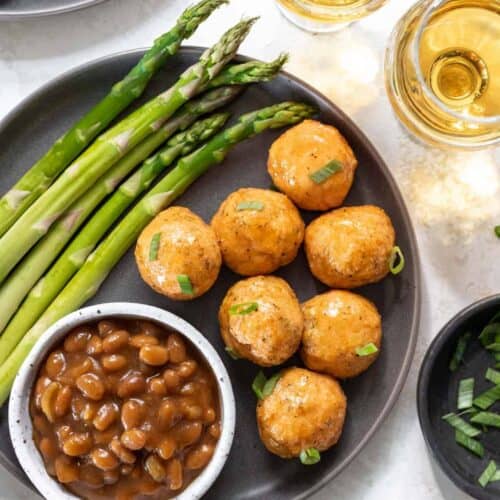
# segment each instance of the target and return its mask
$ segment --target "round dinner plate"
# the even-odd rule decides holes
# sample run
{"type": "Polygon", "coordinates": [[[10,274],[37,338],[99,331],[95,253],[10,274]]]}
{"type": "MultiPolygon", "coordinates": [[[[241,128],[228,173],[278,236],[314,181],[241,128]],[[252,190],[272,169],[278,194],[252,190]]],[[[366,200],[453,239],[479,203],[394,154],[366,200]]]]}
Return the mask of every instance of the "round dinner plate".
{"type": "MultiPolygon", "coordinates": [[[[233,116],[285,100],[299,100],[315,104],[319,110],[318,119],[339,128],[354,150],[359,162],[355,183],[345,205],[373,204],[383,207],[393,220],[399,245],[405,253],[407,263],[404,272],[397,277],[389,276],[380,283],[356,290],[376,304],[383,317],[384,339],[380,357],[367,373],[342,384],[348,399],[348,413],[342,438],[336,446],[324,453],[318,465],[305,467],[297,460],[283,460],[267,452],[259,439],[255,415],[256,400],[250,386],[259,368],[246,361],[234,361],[225,352],[218,328],[217,310],[228,288],[240,278],[225,267],[214,287],[205,296],[190,302],[174,302],[154,292],[141,280],[131,250],[119,263],[91,303],[122,301],[140,302],[161,307],[183,317],[203,333],[222,356],[233,383],[237,404],[236,436],[230,457],[221,475],[206,497],[210,499],[255,500],[263,498],[278,500],[305,498],[337,475],[363,448],[387,415],[397,399],[407,375],[413,356],[418,330],[420,302],[420,276],[417,246],[410,218],[400,193],[385,163],[366,137],[348,117],[321,94],[287,73],[283,73],[272,82],[250,87],[229,109],[233,116]]],[[[63,132],[106,93],[113,83],[120,79],[145,51],[137,50],[111,56],[92,62],[67,73],[48,84],[28,98],[9,114],[0,126],[0,191],[6,191],[47,149],[63,132]]],[[[271,188],[271,181],[265,169],[269,147],[283,129],[264,133],[237,146],[220,166],[216,166],[195,183],[175,204],[190,207],[208,222],[224,198],[239,187],[271,188]]],[[[297,259],[277,273],[290,283],[302,301],[327,290],[311,276],[302,250],[297,259]]],[[[188,47],[181,50],[152,81],[139,104],[168,87],[180,72],[197,60],[203,49],[188,47]]],[[[6,408],[0,412],[0,454],[18,469],[7,434],[6,408]]],[[[314,212],[302,212],[306,224],[316,216],[314,212]]],[[[288,364],[300,364],[298,357],[288,364]]]]}
{"type": "Polygon", "coordinates": [[[85,8],[102,2],[105,0],[0,0],[0,20],[10,20],[59,14],[85,8]]]}

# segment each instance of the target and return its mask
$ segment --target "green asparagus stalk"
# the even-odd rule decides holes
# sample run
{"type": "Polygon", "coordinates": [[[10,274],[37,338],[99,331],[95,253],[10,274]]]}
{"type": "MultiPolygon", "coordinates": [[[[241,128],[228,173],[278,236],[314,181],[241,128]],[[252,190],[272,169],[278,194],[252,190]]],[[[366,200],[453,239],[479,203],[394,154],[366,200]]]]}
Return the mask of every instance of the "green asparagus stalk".
{"type": "Polygon", "coordinates": [[[216,76],[234,56],[239,46],[248,33],[256,18],[242,21],[226,33],[218,43],[203,53],[199,61],[185,71],[171,88],[150,101],[99,137],[79,158],[68,167],[54,183],[22,216],[0,240],[0,283],[36,242],[43,236],[74,200],[80,196],[120,159],[134,147],[156,130],[178,109],[195,95],[206,88],[209,81],[216,76]]]}
{"type": "MultiPolygon", "coordinates": [[[[159,174],[179,157],[188,154],[203,142],[211,137],[222,128],[229,115],[225,113],[219,113],[197,122],[186,131],[179,133],[170,139],[162,150],[144,162],[141,168],[122,184],[106,203],[102,206],[70,244],[48,273],[33,289],[25,304],[20,309],[0,338],[0,364],[4,361],[22,337],[34,322],[32,313],[39,310],[36,320],[73,275],[77,272],[100,239],[141,193],[148,189],[159,174]]],[[[28,275],[25,279],[32,279],[28,275]]],[[[50,252],[49,248],[45,249],[50,252]]]]}
{"type": "Polygon", "coordinates": [[[298,103],[286,102],[243,115],[235,125],[218,134],[207,144],[188,156],[181,159],[173,170],[164,177],[122,220],[87,259],[81,268],[24,337],[0,368],[0,406],[7,399],[13,380],[22,363],[36,342],[49,326],[66,314],[76,309],[96,294],[100,286],[113,268],[136,240],[142,230],[156,215],[184,192],[192,183],[212,166],[221,163],[232,148],[238,143],[268,129],[294,124],[313,114],[315,110],[310,106],[298,103]]]}
{"type": "Polygon", "coordinates": [[[228,0],[205,0],[185,10],[172,29],[155,40],[154,44],[124,79],[114,85],[109,93],[54,144],[47,152],[0,200],[0,237],[4,234],[35,200],[43,194],[57,177],[89,144],[101,132],[132,102],[141,95],[152,77],[165,63],[168,58],[177,52],[183,40],[190,37],[201,23],[218,7],[228,0]]]}
{"type": "MultiPolygon", "coordinates": [[[[0,288],[0,303],[2,307],[0,318],[0,332],[4,329],[12,316],[28,293],[94,209],[136,166],[144,160],[177,130],[184,130],[199,117],[229,103],[242,90],[238,85],[212,90],[200,98],[184,106],[156,132],[141,143],[123,158],[88,191],[71,206],[64,218],[53,225],[46,236],[34,247],[23,261],[14,270],[0,288]]],[[[194,146],[197,133],[201,138],[204,127],[210,129],[211,121],[207,124],[203,123],[202,129],[197,128],[185,138],[194,146]]],[[[8,354],[7,346],[3,346],[0,338],[0,364],[8,354]]],[[[180,148],[170,145],[173,140],[168,143],[174,152],[180,148]]],[[[179,134],[178,142],[183,139],[185,134],[179,134]]],[[[142,169],[150,172],[145,164],[142,169]]],[[[28,320],[28,315],[23,320],[28,320]]],[[[108,227],[112,224],[110,220],[108,227]]]]}
{"type": "Polygon", "coordinates": [[[0,363],[8,356],[19,340],[30,328],[71,277],[78,269],[77,263],[82,261],[73,259],[73,253],[82,248],[93,249],[115,220],[109,220],[98,223],[99,231],[94,231],[91,224],[82,231],[58,260],[45,279],[52,284],[49,290],[46,286],[43,294],[38,293],[42,284],[33,287],[62,249],[75,233],[90,213],[110,190],[137,164],[144,159],[178,128],[182,130],[193,122],[199,115],[213,111],[233,99],[241,89],[240,83],[252,83],[260,81],[267,81],[275,77],[286,60],[286,56],[280,56],[277,60],[267,63],[254,61],[233,66],[222,72],[217,78],[217,84],[226,86],[208,92],[200,98],[183,106],[165,125],[128,154],[90,190],[70,208],[67,215],[50,229],[48,234],[33,248],[29,254],[8,278],[0,289],[0,304],[2,304],[2,314],[0,318],[0,331],[2,331],[26,295],[31,292],[14,317],[5,332],[5,339],[0,338],[0,363]]]}

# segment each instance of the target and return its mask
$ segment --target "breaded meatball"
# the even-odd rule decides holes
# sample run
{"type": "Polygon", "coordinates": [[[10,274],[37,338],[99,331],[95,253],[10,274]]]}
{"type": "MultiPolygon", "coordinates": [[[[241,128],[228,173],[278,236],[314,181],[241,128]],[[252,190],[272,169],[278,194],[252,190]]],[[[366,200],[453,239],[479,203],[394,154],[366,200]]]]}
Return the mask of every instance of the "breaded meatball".
{"type": "Polygon", "coordinates": [[[211,224],[216,234],[225,264],[236,273],[246,276],[252,276],[271,273],[280,267],[288,264],[294,260],[304,237],[304,224],[298,211],[291,201],[283,194],[268,190],[252,188],[244,188],[230,194],[221,205],[212,220],[211,224]]]}
{"type": "Polygon", "coordinates": [[[373,206],[368,205],[362,206],[341,208],[321,216],[313,221],[306,229],[305,248],[310,269],[315,277],[332,288],[344,288],[349,289],[380,281],[389,273],[389,263],[392,250],[395,244],[395,232],[391,221],[383,209],[373,206]]]}
{"type": "Polygon", "coordinates": [[[300,305],[293,291],[286,281],[280,278],[272,276],[257,276],[240,281],[230,288],[221,305],[219,312],[220,331],[227,348],[238,357],[245,358],[261,366],[274,366],[283,363],[295,353],[299,347],[304,326],[303,317],[300,305]]]}
{"type": "Polygon", "coordinates": [[[344,138],[336,128],[313,120],[304,120],[303,122],[288,130],[277,139],[271,147],[268,162],[268,171],[276,187],[283,192],[300,208],[308,210],[327,210],[340,206],[346,197],[352,185],[358,162],[352,150],[344,138]],[[321,179],[315,181],[310,177],[332,161],[339,162],[341,169],[320,183],[321,179]]]}
{"type": "Polygon", "coordinates": [[[138,239],[135,251],[135,256],[139,271],[144,281],[156,291],[174,300],[189,300],[200,296],[210,289],[217,279],[221,267],[222,259],[215,235],[211,227],[198,216],[185,207],[171,207],[157,215],[153,220],[143,231],[138,239]],[[184,283],[184,291],[180,286],[184,283]],[[192,293],[188,290],[191,285],[192,293]]]}
{"type": "Polygon", "coordinates": [[[260,401],[257,406],[257,420],[260,437],[267,449],[271,452],[283,458],[299,457],[301,451],[311,448],[315,448],[319,451],[323,451],[336,444],[341,435],[345,418],[347,404],[345,395],[339,383],[330,376],[320,374],[301,368],[291,368],[284,371],[278,381],[272,393],[260,401]]]}
{"type": "Polygon", "coordinates": [[[361,296],[347,291],[334,290],[314,297],[303,304],[305,327],[302,341],[301,356],[305,365],[312,370],[327,373],[337,378],[346,378],[355,377],[367,369],[378,358],[378,352],[367,356],[358,356],[357,349],[363,348],[372,342],[379,350],[381,345],[382,331],[381,317],[373,303],[361,296]]]}

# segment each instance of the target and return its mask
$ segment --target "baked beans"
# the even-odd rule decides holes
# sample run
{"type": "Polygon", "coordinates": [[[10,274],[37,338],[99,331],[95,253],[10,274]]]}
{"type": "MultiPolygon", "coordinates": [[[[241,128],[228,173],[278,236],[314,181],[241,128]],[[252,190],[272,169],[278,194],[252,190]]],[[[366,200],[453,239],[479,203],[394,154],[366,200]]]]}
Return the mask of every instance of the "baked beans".
{"type": "Polygon", "coordinates": [[[211,459],[220,435],[220,405],[216,382],[213,373],[193,346],[180,335],[147,321],[121,320],[112,318],[77,327],[48,355],[38,375],[30,402],[34,439],[49,473],[79,497],[91,499],[115,498],[120,499],[148,498],[163,499],[175,497],[192,482],[211,459]]]}

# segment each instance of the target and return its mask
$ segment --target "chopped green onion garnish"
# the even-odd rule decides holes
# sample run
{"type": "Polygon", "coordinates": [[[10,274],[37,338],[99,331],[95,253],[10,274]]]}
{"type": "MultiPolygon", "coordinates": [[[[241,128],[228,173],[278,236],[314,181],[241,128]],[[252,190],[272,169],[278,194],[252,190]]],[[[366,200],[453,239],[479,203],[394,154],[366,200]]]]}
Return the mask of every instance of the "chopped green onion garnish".
{"type": "Polygon", "coordinates": [[[237,360],[241,359],[231,347],[226,347],[225,350],[228,354],[233,360],[237,360]]]}
{"type": "Polygon", "coordinates": [[[466,332],[465,334],[461,335],[457,343],[456,348],[449,365],[449,369],[453,372],[457,370],[459,366],[463,361],[463,359],[467,345],[467,344],[471,337],[471,332],[466,332]]]}
{"type": "Polygon", "coordinates": [[[458,413],[457,416],[460,416],[470,414],[475,414],[479,413],[480,410],[476,408],[472,407],[458,413]]]}
{"type": "Polygon", "coordinates": [[[402,251],[399,246],[395,246],[392,250],[389,260],[389,269],[392,274],[396,275],[400,274],[403,270],[405,266],[405,258],[402,251]]]}
{"type": "Polygon", "coordinates": [[[500,399],[500,385],[498,385],[484,392],[477,397],[473,400],[473,404],[483,410],[487,410],[491,406],[500,399]]]}
{"type": "Polygon", "coordinates": [[[460,380],[458,392],[458,400],[457,407],[459,410],[471,408],[473,404],[474,379],[475,378],[468,378],[460,380]]]}
{"type": "Polygon", "coordinates": [[[495,343],[497,339],[497,335],[500,335],[500,323],[490,323],[484,328],[478,338],[484,347],[486,347],[491,344],[495,343]]]}
{"type": "Polygon", "coordinates": [[[490,412],[480,412],[475,415],[471,417],[471,422],[483,425],[500,428],[500,415],[490,412]]]}
{"type": "Polygon", "coordinates": [[[245,201],[238,204],[236,210],[238,211],[251,210],[262,211],[264,207],[264,203],[260,201],[245,201]]]}
{"type": "Polygon", "coordinates": [[[493,355],[496,361],[500,361],[500,353],[493,353],[493,355]]]}
{"type": "Polygon", "coordinates": [[[459,430],[469,437],[475,437],[481,434],[481,430],[478,429],[472,426],[467,422],[457,415],[453,413],[449,413],[441,418],[448,423],[453,427],[459,430]]]}
{"type": "Polygon", "coordinates": [[[263,372],[259,371],[252,384],[252,388],[254,392],[258,399],[260,399],[260,400],[264,398],[263,394],[263,390],[267,380],[263,372]]]}
{"type": "Polygon", "coordinates": [[[270,378],[267,381],[264,386],[262,391],[263,397],[266,397],[270,395],[273,391],[277,383],[281,376],[281,372],[278,372],[270,378]]]}
{"type": "Polygon", "coordinates": [[[317,184],[321,184],[327,180],[333,175],[343,169],[343,166],[341,162],[337,160],[332,160],[324,166],[318,170],[309,175],[310,179],[317,184]]]}
{"type": "Polygon", "coordinates": [[[500,385],[500,372],[491,368],[488,368],[486,373],[485,378],[490,381],[496,385],[500,385]]]}
{"type": "Polygon", "coordinates": [[[301,451],[300,456],[300,460],[303,465],[313,465],[317,463],[321,460],[320,452],[315,448],[308,448],[310,449],[303,450],[301,451]]]}
{"type": "Polygon", "coordinates": [[[461,431],[456,428],[455,437],[456,442],[473,453],[482,458],[484,455],[484,448],[482,444],[478,441],[468,436],[461,431]]]}
{"type": "Polygon", "coordinates": [[[495,235],[499,238],[500,238],[500,225],[496,225],[498,226],[495,226],[494,231],[495,235]]]}
{"type": "Polygon", "coordinates": [[[493,460],[491,461],[490,461],[488,465],[481,475],[478,480],[479,483],[484,489],[487,485],[491,480],[495,474],[497,469],[496,464],[493,460]]]}
{"type": "Polygon", "coordinates": [[[188,275],[178,275],[177,278],[179,284],[181,289],[181,292],[186,295],[194,295],[194,292],[192,284],[190,279],[188,275]]]}
{"type": "Polygon", "coordinates": [[[229,311],[230,315],[245,315],[258,310],[258,303],[256,302],[248,302],[246,303],[236,304],[230,307],[229,311]]]}
{"type": "Polygon", "coordinates": [[[489,482],[493,482],[500,481],[500,470],[497,470],[493,476],[490,480],[489,482]]]}
{"type": "Polygon", "coordinates": [[[267,379],[262,371],[259,371],[252,384],[252,388],[257,397],[261,400],[270,395],[273,391],[278,381],[281,376],[281,372],[278,373],[267,379]]]}
{"type": "Polygon", "coordinates": [[[496,342],[491,344],[490,344],[486,346],[486,349],[495,352],[500,352],[500,343],[496,342]]]}
{"type": "Polygon", "coordinates": [[[154,234],[151,240],[149,251],[149,261],[153,261],[157,260],[160,244],[161,233],[157,233],[155,234],[154,234]]]}
{"type": "Polygon", "coordinates": [[[378,352],[378,350],[377,346],[373,343],[369,343],[365,345],[366,346],[356,348],[356,354],[361,357],[369,356],[378,352]]]}

